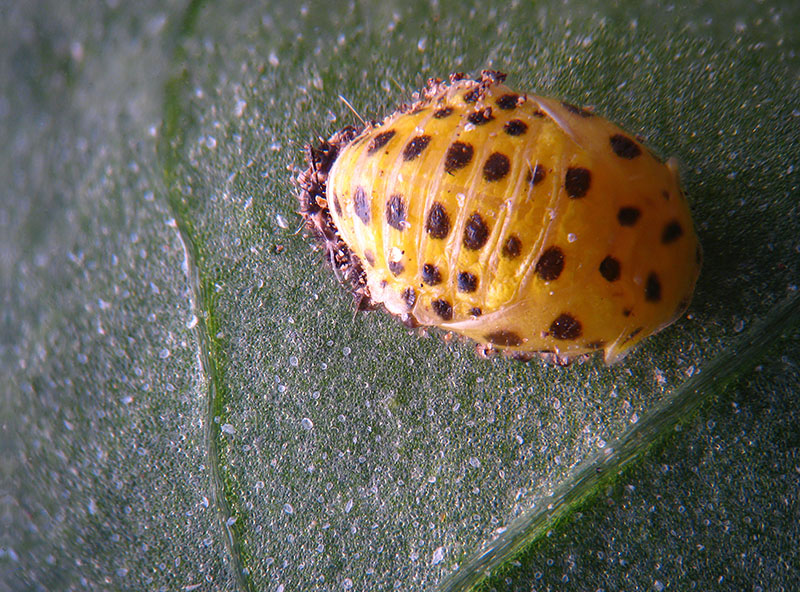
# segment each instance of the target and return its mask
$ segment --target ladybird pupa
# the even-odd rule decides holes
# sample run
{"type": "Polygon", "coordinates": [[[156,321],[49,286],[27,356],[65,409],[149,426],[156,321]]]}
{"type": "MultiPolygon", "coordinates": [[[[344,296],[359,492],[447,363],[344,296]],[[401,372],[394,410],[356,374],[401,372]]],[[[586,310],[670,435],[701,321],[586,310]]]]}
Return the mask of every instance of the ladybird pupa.
{"type": "Polygon", "coordinates": [[[348,126],[307,152],[308,168],[299,175],[301,213],[321,241],[332,264],[352,281],[356,294],[370,305],[381,305],[409,325],[432,325],[472,338],[485,350],[500,349],[521,359],[537,352],[562,363],[602,349],[606,363],[616,362],[642,340],[672,323],[688,307],[700,269],[701,251],[674,159],[662,162],[630,134],[592,112],[555,99],[519,93],[504,85],[505,74],[485,70],[476,81],[455,73],[447,83],[432,79],[411,104],[360,130],[348,126]]]}

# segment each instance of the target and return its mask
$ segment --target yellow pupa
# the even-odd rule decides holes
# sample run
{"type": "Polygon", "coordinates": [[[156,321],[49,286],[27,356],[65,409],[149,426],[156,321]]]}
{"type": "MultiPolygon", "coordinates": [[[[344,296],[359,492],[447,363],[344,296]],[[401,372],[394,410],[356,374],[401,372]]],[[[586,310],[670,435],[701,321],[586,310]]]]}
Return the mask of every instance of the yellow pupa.
{"type": "Polygon", "coordinates": [[[662,162],[624,130],[591,112],[554,99],[515,92],[503,84],[504,74],[485,70],[477,81],[453,74],[447,84],[435,79],[406,107],[359,131],[347,127],[316,148],[308,148],[308,169],[299,176],[301,212],[323,242],[333,264],[354,281],[356,293],[367,303],[380,304],[408,324],[436,326],[475,339],[485,351],[500,349],[522,358],[539,352],[560,363],[602,349],[607,364],[618,360],[644,338],[671,324],[688,307],[700,269],[701,251],[674,159],[662,162]]]}

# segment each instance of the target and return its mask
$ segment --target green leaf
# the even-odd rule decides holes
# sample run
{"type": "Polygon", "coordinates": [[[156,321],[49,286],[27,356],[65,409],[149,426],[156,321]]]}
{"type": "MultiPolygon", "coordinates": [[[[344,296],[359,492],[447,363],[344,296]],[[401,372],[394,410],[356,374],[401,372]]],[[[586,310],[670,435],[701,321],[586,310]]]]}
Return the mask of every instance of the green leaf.
{"type": "Polygon", "coordinates": [[[0,356],[8,395],[3,404],[3,536],[0,561],[8,587],[32,589],[465,589],[598,589],[687,587],[789,589],[798,576],[798,414],[790,394],[798,388],[800,217],[797,206],[800,8],[776,3],[714,3],[693,7],[578,2],[470,4],[448,0],[430,4],[235,3],[44,4],[11,7],[3,17],[0,122],[3,135],[0,258],[4,304],[0,356]],[[293,177],[302,165],[304,145],[356,121],[340,94],[366,119],[383,117],[429,78],[489,67],[506,71],[510,86],[589,105],[644,139],[658,154],[678,156],[706,257],[690,313],[611,368],[596,359],[566,368],[475,357],[472,343],[407,330],[384,312],[355,314],[352,298],[301,232],[293,177]]]}

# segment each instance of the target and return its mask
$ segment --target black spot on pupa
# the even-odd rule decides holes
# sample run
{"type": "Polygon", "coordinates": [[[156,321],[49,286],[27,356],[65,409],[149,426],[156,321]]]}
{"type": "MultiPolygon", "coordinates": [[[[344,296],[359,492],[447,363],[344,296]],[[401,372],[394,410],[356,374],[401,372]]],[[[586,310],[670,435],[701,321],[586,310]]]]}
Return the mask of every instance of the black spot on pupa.
{"type": "Polygon", "coordinates": [[[556,246],[551,246],[541,255],[535,266],[535,271],[538,276],[545,281],[552,281],[557,279],[563,271],[565,263],[565,257],[562,249],[556,246]]]}
{"type": "Polygon", "coordinates": [[[628,308],[626,308],[622,310],[622,313],[624,317],[629,317],[632,313],[632,309],[628,308]]]}
{"type": "Polygon", "coordinates": [[[568,313],[562,313],[550,324],[549,333],[555,338],[561,340],[574,340],[581,336],[582,332],[582,324],[574,317],[568,313]]]}
{"type": "Polygon", "coordinates": [[[448,321],[452,319],[453,315],[453,309],[451,304],[447,300],[443,299],[438,299],[431,302],[431,305],[435,313],[443,320],[448,321]]]}
{"type": "Polygon", "coordinates": [[[411,310],[416,302],[417,296],[416,292],[413,287],[408,287],[402,292],[402,297],[405,302],[408,309],[411,310]]]}
{"type": "Polygon", "coordinates": [[[487,108],[470,113],[467,119],[468,122],[476,126],[485,124],[494,119],[494,118],[491,112],[491,108],[487,106],[487,108]]]}
{"type": "Polygon", "coordinates": [[[367,249],[364,252],[364,257],[369,265],[373,267],[374,267],[375,263],[375,256],[374,254],[371,250],[367,249]]]}
{"type": "Polygon", "coordinates": [[[370,202],[365,190],[360,186],[355,189],[354,196],[354,210],[356,214],[361,220],[367,226],[370,222],[371,217],[370,202]]]}
{"type": "Polygon", "coordinates": [[[333,204],[335,212],[336,212],[337,216],[341,218],[343,216],[343,212],[339,199],[338,195],[334,192],[333,199],[333,204]]]}
{"type": "Polygon", "coordinates": [[[617,216],[618,221],[621,226],[631,226],[635,225],[641,216],[641,211],[639,208],[631,206],[626,206],[619,209],[617,216]]]}
{"type": "Polygon", "coordinates": [[[437,119],[442,119],[447,117],[452,114],[454,110],[453,107],[446,106],[439,109],[434,112],[433,117],[437,119]]]}
{"type": "Polygon", "coordinates": [[[603,278],[609,282],[613,282],[619,279],[621,270],[620,262],[615,258],[609,255],[605,257],[599,266],[599,271],[603,278]]]}
{"type": "Polygon", "coordinates": [[[398,276],[403,273],[404,269],[404,264],[400,261],[388,261],[388,267],[393,275],[398,276]]]}
{"type": "Polygon", "coordinates": [[[452,173],[467,166],[473,157],[474,149],[472,145],[462,142],[454,142],[448,149],[445,159],[444,168],[447,173],[452,173]]]}
{"type": "Polygon", "coordinates": [[[401,195],[395,193],[389,200],[386,205],[386,220],[389,225],[397,230],[402,231],[405,229],[406,213],[406,205],[401,195]]]}
{"type": "Polygon", "coordinates": [[[605,342],[601,340],[596,341],[590,342],[586,344],[586,347],[593,350],[597,350],[601,349],[605,346],[605,342]]]}
{"type": "Polygon", "coordinates": [[[367,154],[370,155],[374,154],[388,143],[397,132],[394,130],[387,130],[389,131],[382,132],[378,134],[373,138],[368,146],[367,150],[367,154]]]}
{"type": "Polygon", "coordinates": [[[628,334],[623,343],[626,343],[630,341],[643,331],[643,327],[638,327],[628,334]]]}
{"type": "Polygon", "coordinates": [[[474,307],[469,310],[469,314],[474,317],[480,317],[482,314],[482,309],[478,307],[474,307]]]}
{"type": "Polygon", "coordinates": [[[469,293],[473,292],[477,289],[478,285],[478,278],[474,274],[467,272],[460,272],[457,277],[457,281],[458,291],[463,292],[469,293]]]}
{"type": "Polygon", "coordinates": [[[484,335],[485,340],[494,345],[509,347],[514,347],[522,345],[523,339],[515,332],[508,330],[500,330],[484,335]]]}
{"type": "Polygon", "coordinates": [[[540,164],[536,164],[534,168],[529,170],[527,176],[527,182],[532,185],[536,185],[543,181],[546,175],[546,170],[544,166],[540,164]]]}
{"type": "Polygon", "coordinates": [[[521,239],[515,235],[511,235],[505,242],[502,249],[501,254],[505,257],[509,259],[513,259],[520,255],[522,247],[521,239]]]}
{"type": "Polygon", "coordinates": [[[632,159],[641,155],[641,149],[633,140],[621,134],[614,134],[609,139],[612,150],[618,156],[625,159],[632,159]]]}
{"type": "Polygon", "coordinates": [[[532,117],[533,116],[539,118],[544,118],[547,116],[546,115],[543,111],[536,109],[531,112],[532,117]]]}
{"type": "Polygon", "coordinates": [[[447,237],[450,229],[450,219],[443,205],[436,201],[431,207],[428,212],[425,223],[425,230],[433,239],[443,239],[447,237]]]}
{"type": "Polygon", "coordinates": [[[470,91],[469,91],[463,95],[463,100],[467,103],[473,103],[477,101],[479,97],[480,92],[479,88],[476,88],[470,91]]]}
{"type": "Polygon", "coordinates": [[[562,106],[569,112],[580,116],[586,118],[592,117],[594,114],[587,110],[567,102],[561,102],[562,106]]]}
{"type": "Polygon", "coordinates": [[[426,262],[423,266],[421,275],[423,282],[427,284],[432,286],[440,284],[442,280],[441,273],[439,269],[434,265],[426,262]]]}
{"type": "Polygon", "coordinates": [[[528,128],[526,123],[518,119],[514,119],[509,121],[504,125],[504,129],[505,133],[511,136],[519,136],[525,134],[528,128]]]}
{"type": "Polygon", "coordinates": [[[672,220],[666,224],[662,232],[661,239],[662,244],[669,244],[678,240],[683,234],[683,229],[680,223],[676,220],[672,220]]]}
{"type": "Polygon", "coordinates": [[[431,139],[431,135],[419,135],[412,139],[403,149],[403,157],[404,161],[410,161],[415,159],[428,145],[431,139]]]}
{"type": "Polygon", "coordinates": [[[670,199],[670,195],[669,191],[665,190],[662,191],[662,196],[665,200],[669,200],[670,199]]]}
{"type": "Polygon", "coordinates": [[[588,191],[591,183],[591,174],[588,169],[580,167],[571,167],[566,170],[564,186],[568,196],[573,199],[584,197],[588,191]]]}
{"type": "Polygon", "coordinates": [[[498,152],[493,152],[487,159],[483,168],[483,177],[486,181],[493,182],[499,181],[508,175],[511,165],[509,158],[505,155],[498,152]]]}
{"type": "Polygon", "coordinates": [[[645,297],[647,301],[656,302],[661,299],[661,283],[656,273],[652,272],[649,275],[646,281],[645,290],[645,297]]]}
{"type": "Polygon", "coordinates": [[[510,110],[514,109],[517,105],[518,100],[519,96],[515,94],[505,94],[497,99],[496,103],[499,108],[505,110],[510,110]]]}
{"type": "Polygon", "coordinates": [[[483,247],[487,242],[489,235],[489,229],[480,214],[476,212],[470,216],[464,229],[463,240],[463,245],[470,250],[477,250],[483,247]]]}

